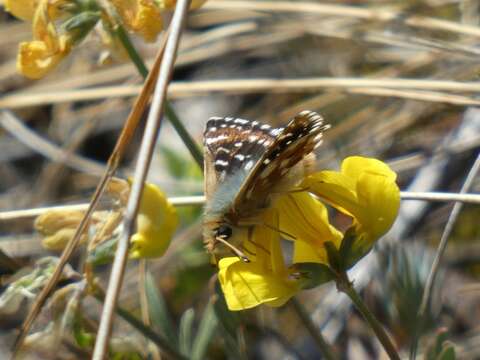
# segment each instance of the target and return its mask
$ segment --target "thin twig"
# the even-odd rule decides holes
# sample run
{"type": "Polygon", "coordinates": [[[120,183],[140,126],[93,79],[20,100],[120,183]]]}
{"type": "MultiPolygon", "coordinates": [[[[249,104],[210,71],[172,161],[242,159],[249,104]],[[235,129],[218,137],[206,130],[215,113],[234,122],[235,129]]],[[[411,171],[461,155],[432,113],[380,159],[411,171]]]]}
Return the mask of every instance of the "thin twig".
{"type": "MultiPolygon", "coordinates": [[[[43,207],[30,209],[20,210],[16,210],[0,212],[0,221],[8,221],[22,219],[22,218],[26,219],[36,217],[48,211],[66,211],[75,210],[84,211],[88,209],[89,205],[87,202],[83,204],[78,204],[43,207]]],[[[205,197],[200,195],[198,196],[170,197],[169,196],[168,200],[171,204],[175,206],[192,206],[203,205],[205,201],[205,197]]],[[[478,202],[480,202],[480,194],[479,196],[478,202]]]]}
{"type": "MultiPolygon", "coordinates": [[[[455,201],[458,202],[474,204],[480,204],[480,194],[465,194],[437,192],[413,192],[403,191],[400,198],[404,201],[424,201],[447,202],[455,201]]],[[[86,204],[63,205],[19,210],[15,210],[0,212],[0,221],[6,221],[17,220],[23,218],[32,218],[40,215],[47,211],[66,210],[86,210],[90,204],[86,204]]],[[[199,206],[205,204],[205,196],[201,195],[196,196],[169,197],[168,200],[173,206],[199,206]]]]}
{"type": "MultiPolygon", "coordinates": [[[[430,304],[431,297],[435,281],[442,257],[444,253],[451,233],[461,210],[463,206],[463,202],[455,202],[437,248],[435,257],[427,279],[423,293],[422,298],[417,317],[418,321],[417,334],[412,342],[410,357],[411,359],[415,359],[418,342],[421,336],[422,329],[426,315],[427,309],[430,304]]],[[[472,186],[475,178],[480,170],[480,154],[478,154],[474,163],[468,174],[466,179],[460,191],[460,194],[465,194],[472,186]]]]}
{"type": "Polygon", "coordinates": [[[92,359],[97,360],[103,360],[107,352],[113,321],[113,316],[122,282],[127,258],[130,238],[134,230],[136,217],[146,177],[151,161],[162,118],[162,112],[166,98],[167,90],[175,60],[182,29],[186,18],[187,11],[190,0],[179,0],[175,9],[165,50],[164,57],[160,66],[159,74],[154,94],[153,99],[140,149],[132,187],[126,208],[124,223],[124,229],[118,243],[110,277],[92,359]]]}
{"type": "Polygon", "coordinates": [[[164,53],[164,43],[162,43],[156,58],[155,63],[149,76],[145,82],[144,86],[133,107],[119,137],[118,138],[114,149],[109,159],[107,167],[93,195],[90,203],[82,220],[78,226],[74,235],[65,247],[54,271],[48,282],[38,294],[25,319],[14,345],[13,357],[21,346],[36,317],[45,303],[51,291],[53,290],[60,278],[64,267],[73,253],[88,225],[91,216],[95,210],[106,187],[109,181],[113,176],[134,133],[139,123],[142,114],[149,100],[158,71],[159,65],[164,53]]]}

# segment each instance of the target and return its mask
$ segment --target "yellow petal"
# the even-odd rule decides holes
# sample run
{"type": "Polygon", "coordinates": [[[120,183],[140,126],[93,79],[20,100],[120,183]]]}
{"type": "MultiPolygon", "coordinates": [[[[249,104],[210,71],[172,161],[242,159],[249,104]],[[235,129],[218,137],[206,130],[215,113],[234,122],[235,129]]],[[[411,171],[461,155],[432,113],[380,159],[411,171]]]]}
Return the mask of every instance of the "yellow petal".
{"type": "Polygon", "coordinates": [[[356,191],[356,182],[352,179],[341,173],[333,171],[320,171],[309,176],[301,183],[300,187],[304,188],[332,205],[344,214],[352,216],[352,213],[358,212],[358,201],[356,191]]]}
{"type": "MultiPolygon", "coordinates": [[[[176,5],[177,1],[178,0],[161,0],[160,3],[161,4],[160,6],[167,9],[174,9],[176,5]]],[[[192,0],[190,5],[190,9],[196,9],[202,6],[207,0],[192,0]]]]}
{"type": "MultiPolygon", "coordinates": [[[[343,235],[329,223],[327,208],[319,201],[306,192],[299,192],[284,195],[279,198],[275,204],[275,208],[279,211],[280,216],[279,221],[282,234],[291,240],[303,242],[315,249],[313,254],[309,258],[314,258],[319,260],[315,262],[326,262],[326,252],[324,248],[324,243],[330,241],[338,246],[343,235]]],[[[303,252],[296,250],[296,260],[303,259],[303,252]]]]}
{"type": "Polygon", "coordinates": [[[304,263],[319,263],[328,264],[328,260],[326,252],[324,248],[318,249],[307,243],[303,241],[295,241],[294,243],[293,264],[304,263]]]}
{"type": "Polygon", "coordinates": [[[387,178],[389,181],[394,182],[397,176],[395,172],[391,170],[389,166],[381,161],[377,159],[358,156],[347,157],[342,163],[341,168],[341,173],[354,181],[358,181],[359,178],[362,174],[367,173],[381,175],[387,178]]]}
{"type": "Polygon", "coordinates": [[[34,40],[29,42],[23,42],[19,44],[19,51],[17,57],[17,70],[28,78],[37,79],[42,77],[57,65],[70,51],[71,47],[70,38],[66,35],[58,35],[49,13],[50,10],[54,11],[56,6],[63,1],[53,1],[42,0],[38,5],[35,11],[32,23],[34,40]]]}
{"type": "Polygon", "coordinates": [[[147,41],[155,41],[158,34],[163,28],[163,20],[160,7],[154,0],[112,0],[113,4],[116,8],[121,17],[123,22],[128,29],[139,34],[147,41]]]}
{"type": "Polygon", "coordinates": [[[327,171],[322,171],[312,175],[305,179],[302,185],[314,194],[323,199],[340,211],[354,218],[354,224],[357,240],[361,242],[353,245],[360,248],[367,249],[380,237],[390,229],[397,215],[400,202],[400,192],[396,182],[396,174],[384,163],[376,159],[354,156],[345,159],[342,163],[341,172],[327,171]]]}
{"type": "Polygon", "coordinates": [[[23,42],[19,44],[19,52],[17,56],[17,70],[25,76],[32,79],[38,79],[44,76],[60,62],[70,51],[70,47],[66,38],[60,38],[58,48],[55,52],[44,42],[40,41],[23,42]]]}
{"type": "Polygon", "coordinates": [[[137,218],[137,232],[132,236],[131,241],[130,258],[148,258],[162,256],[168,247],[172,236],[178,224],[178,217],[175,209],[158,187],[152,184],[145,184],[139,211],[137,218]]]}
{"type": "Polygon", "coordinates": [[[254,262],[246,263],[235,257],[228,257],[220,260],[218,277],[225,297],[228,308],[232,311],[242,310],[254,307],[261,304],[265,304],[271,306],[281,306],[300,290],[295,282],[284,277],[277,276],[270,272],[265,270],[260,264],[254,262]]]}
{"type": "Polygon", "coordinates": [[[365,211],[355,214],[358,222],[361,226],[363,231],[367,233],[369,241],[373,242],[383,235],[389,230],[396,218],[400,203],[400,192],[398,187],[394,181],[389,177],[373,173],[365,173],[358,179],[357,190],[359,201],[365,211]]]}
{"type": "Polygon", "coordinates": [[[25,20],[32,20],[33,18],[37,1],[35,0],[4,0],[4,4],[5,10],[14,16],[20,19],[25,20]]]}

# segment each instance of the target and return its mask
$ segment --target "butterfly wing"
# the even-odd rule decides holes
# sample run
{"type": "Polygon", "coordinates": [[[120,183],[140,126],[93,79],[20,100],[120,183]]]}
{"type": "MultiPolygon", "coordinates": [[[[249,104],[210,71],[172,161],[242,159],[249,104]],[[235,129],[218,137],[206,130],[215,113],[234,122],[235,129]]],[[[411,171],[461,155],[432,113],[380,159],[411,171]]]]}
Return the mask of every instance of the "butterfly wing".
{"type": "Polygon", "coordinates": [[[282,129],[275,129],[268,125],[253,121],[229,117],[224,118],[216,117],[210,119],[207,123],[204,135],[205,163],[205,192],[207,200],[206,209],[206,215],[219,216],[224,214],[231,206],[234,197],[247,175],[267,150],[274,142],[278,133],[282,129]]]}
{"type": "Polygon", "coordinates": [[[275,139],[266,149],[243,181],[233,200],[230,217],[239,218],[239,219],[253,215],[255,211],[265,207],[272,192],[291,169],[313,151],[317,146],[321,144],[323,131],[327,129],[329,125],[324,125],[323,118],[317,113],[310,111],[303,111],[293,118],[285,128],[281,129],[274,129],[275,139]]]}

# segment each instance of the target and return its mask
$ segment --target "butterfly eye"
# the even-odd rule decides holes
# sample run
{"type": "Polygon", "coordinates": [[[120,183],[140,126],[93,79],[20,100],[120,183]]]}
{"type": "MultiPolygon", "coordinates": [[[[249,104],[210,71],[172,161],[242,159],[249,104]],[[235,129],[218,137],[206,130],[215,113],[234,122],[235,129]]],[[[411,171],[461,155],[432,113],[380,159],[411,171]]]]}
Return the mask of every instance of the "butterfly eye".
{"type": "Polygon", "coordinates": [[[232,228],[226,225],[222,225],[216,229],[216,237],[220,237],[224,239],[228,239],[232,234],[232,228]]]}

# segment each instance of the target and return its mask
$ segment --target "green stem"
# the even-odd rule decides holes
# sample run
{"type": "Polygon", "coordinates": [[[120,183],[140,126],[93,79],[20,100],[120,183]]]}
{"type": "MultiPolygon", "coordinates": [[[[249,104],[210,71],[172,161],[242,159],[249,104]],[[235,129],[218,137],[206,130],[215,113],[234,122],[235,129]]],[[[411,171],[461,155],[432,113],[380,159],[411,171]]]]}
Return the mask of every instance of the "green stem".
{"type": "Polygon", "coordinates": [[[370,326],[390,358],[396,360],[401,360],[396,349],[390,338],[381,324],[370,311],[365,304],[354,288],[352,283],[349,279],[347,274],[343,273],[338,276],[336,280],[338,290],[345,293],[351,299],[358,311],[359,311],[370,326]]]}
{"type": "Polygon", "coordinates": [[[312,321],[309,315],[303,306],[296,298],[291,298],[290,302],[293,308],[302,322],[305,326],[307,330],[314,340],[323,356],[327,360],[337,360],[338,358],[335,353],[332,347],[323,336],[320,331],[315,325],[312,321]]]}
{"type": "MultiPolygon", "coordinates": [[[[201,169],[203,170],[203,154],[194,140],[183,125],[171,104],[167,101],[165,104],[165,113],[173,126],[188,149],[194,159],[201,169]]],[[[148,69],[137,51],[133,45],[128,35],[123,27],[120,24],[116,24],[116,33],[122,44],[140,75],[145,79],[148,74],[148,69]]]]}

